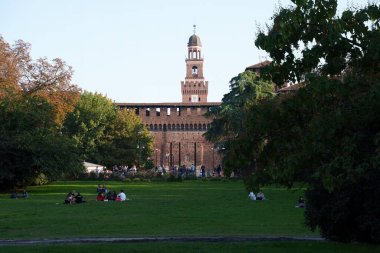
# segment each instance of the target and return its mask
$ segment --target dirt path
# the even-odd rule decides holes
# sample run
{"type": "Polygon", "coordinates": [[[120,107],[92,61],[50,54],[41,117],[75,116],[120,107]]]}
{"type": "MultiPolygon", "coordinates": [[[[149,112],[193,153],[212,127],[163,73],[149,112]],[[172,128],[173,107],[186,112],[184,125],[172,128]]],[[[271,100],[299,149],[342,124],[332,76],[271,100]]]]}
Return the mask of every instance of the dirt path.
{"type": "Polygon", "coordinates": [[[273,236],[226,236],[224,237],[220,236],[211,237],[108,237],[97,237],[81,238],[69,239],[71,238],[63,239],[42,239],[10,240],[0,240],[0,245],[19,245],[42,244],[72,244],[95,243],[133,243],[142,242],[140,243],[149,242],[248,242],[271,241],[324,241],[324,239],[320,237],[305,237],[273,236]]]}

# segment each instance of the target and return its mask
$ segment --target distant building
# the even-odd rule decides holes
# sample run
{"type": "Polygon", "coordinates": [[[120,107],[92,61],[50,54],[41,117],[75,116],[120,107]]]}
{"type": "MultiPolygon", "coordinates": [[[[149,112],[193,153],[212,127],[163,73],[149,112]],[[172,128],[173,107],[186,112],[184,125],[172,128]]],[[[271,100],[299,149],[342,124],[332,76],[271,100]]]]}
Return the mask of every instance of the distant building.
{"type": "Polygon", "coordinates": [[[250,71],[254,72],[259,75],[260,75],[261,69],[267,66],[272,62],[268,60],[262,62],[246,67],[245,71],[250,71]]]}
{"type": "Polygon", "coordinates": [[[188,168],[192,164],[196,165],[198,169],[201,165],[205,165],[207,169],[211,169],[220,163],[220,157],[216,149],[214,150],[213,144],[206,141],[203,135],[210,127],[211,119],[203,116],[212,107],[220,106],[220,102],[207,102],[208,90],[208,81],[205,81],[203,67],[202,45],[199,36],[196,35],[194,29],[194,33],[189,39],[187,46],[188,53],[185,61],[186,65],[186,73],[185,80],[181,82],[182,102],[162,103],[116,103],[120,109],[132,110],[141,117],[143,123],[155,138],[154,147],[154,152],[151,158],[156,166],[163,166],[169,168],[176,166],[186,165],[188,168]]]}
{"type": "MultiPolygon", "coordinates": [[[[298,83],[294,84],[289,82],[287,82],[281,87],[280,88],[276,87],[275,89],[276,93],[291,93],[297,91],[301,86],[302,88],[302,83],[298,83]]],[[[262,69],[267,66],[271,64],[271,61],[267,60],[262,62],[246,67],[245,71],[251,71],[257,74],[258,75],[260,75],[262,69]]]]}

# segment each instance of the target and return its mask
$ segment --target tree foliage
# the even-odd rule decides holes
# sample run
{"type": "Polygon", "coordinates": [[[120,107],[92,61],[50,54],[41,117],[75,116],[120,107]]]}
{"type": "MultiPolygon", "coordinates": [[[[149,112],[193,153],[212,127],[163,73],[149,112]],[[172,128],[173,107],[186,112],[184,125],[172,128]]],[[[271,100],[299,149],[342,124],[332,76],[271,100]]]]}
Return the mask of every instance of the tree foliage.
{"type": "Polygon", "coordinates": [[[108,166],[119,165],[127,165],[138,164],[139,160],[143,163],[150,155],[152,151],[152,138],[146,128],[142,124],[141,119],[133,113],[128,111],[117,111],[115,106],[111,100],[100,94],[87,92],[84,92],[81,97],[73,112],[69,114],[65,123],[64,132],[69,136],[74,139],[78,148],[80,149],[84,159],[89,161],[103,164],[108,166]]]}
{"type": "Polygon", "coordinates": [[[7,97],[0,99],[0,181],[1,188],[20,187],[28,185],[41,173],[45,174],[49,179],[54,179],[66,174],[74,173],[80,171],[82,167],[78,154],[71,140],[59,134],[54,121],[54,111],[49,103],[41,97],[35,96],[16,96],[14,97],[7,97]]]}
{"type": "Polygon", "coordinates": [[[273,24],[267,27],[269,31],[259,31],[256,41],[256,46],[268,52],[273,61],[272,65],[268,70],[273,80],[280,86],[289,81],[303,81],[308,73],[318,73],[324,76],[333,76],[340,75],[344,71],[359,71],[365,75],[379,75],[378,57],[380,50],[378,46],[380,20],[379,7],[373,3],[364,8],[353,10],[348,9],[337,17],[337,0],[291,0],[297,5],[286,8],[281,8],[273,17],[273,24]]]}
{"type": "Polygon", "coordinates": [[[294,0],[295,6],[281,9],[275,14],[272,25],[268,27],[268,31],[260,31],[256,41],[258,47],[267,51],[273,59],[271,66],[267,69],[266,76],[272,78],[279,87],[288,81],[303,82],[303,86],[295,94],[279,95],[273,100],[272,112],[264,117],[263,121],[267,123],[267,141],[260,158],[261,163],[266,169],[266,174],[276,181],[291,187],[296,180],[308,183],[306,213],[306,223],[313,229],[319,228],[323,236],[333,240],[379,242],[380,220],[380,209],[374,198],[380,190],[379,184],[372,178],[380,178],[379,145],[380,123],[378,118],[380,86],[379,78],[380,68],[379,54],[380,36],[379,24],[380,10],[378,5],[370,4],[360,9],[350,9],[343,12],[339,17],[336,12],[337,2],[332,0],[294,0]]]}
{"type": "Polygon", "coordinates": [[[52,179],[71,173],[76,173],[84,169],[72,141],[60,133],[61,121],[72,108],[79,93],[79,89],[70,83],[72,72],[70,67],[66,66],[64,62],[57,58],[52,65],[45,58],[33,62],[30,56],[30,45],[20,40],[11,46],[0,37],[0,161],[0,183],[2,188],[17,187],[28,185],[42,173],[52,179]]]}
{"type": "Polygon", "coordinates": [[[109,138],[107,142],[100,148],[102,149],[104,163],[109,166],[116,165],[136,165],[144,168],[153,150],[153,140],[151,135],[144,125],[142,123],[141,118],[132,111],[128,111],[124,109],[116,112],[115,119],[111,122],[109,131],[107,134],[109,138]]]}
{"type": "MultiPolygon", "coordinates": [[[[254,72],[246,71],[231,79],[230,84],[230,92],[223,97],[222,104],[218,107],[213,108],[207,115],[213,118],[210,129],[205,134],[206,139],[217,144],[218,151],[222,153],[225,173],[229,174],[232,172],[242,174],[246,178],[253,173],[258,173],[256,160],[263,145],[266,139],[257,132],[251,130],[251,124],[259,114],[258,110],[261,110],[260,104],[264,104],[274,96],[274,87],[273,83],[262,81],[254,72]]],[[[248,188],[254,187],[254,185],[249,183],[248,188]]]]}
{"type": "Polygon", "coordinates": [[[345,10],[341,15],[337,15],[337,2],[333,0],[293,0],[294,6],[279,9],[273,18],[273,25],[268,25],[266,31],[259,31],[256,42],[258,47],[268,52],[273,61],[269,67],[263,71],[262,77],[273,80],[279,88],[289,81],[298,82],[299,90],[293,93],[282,93],[259,100],[252,106],[247,106],[255,97],[254,93],[244,91],[245,96],[241,96],[233,87],[220,106],[213,114],[215,119],[206,135],[211,140],[224,142],[226,167],[241,169],[248,188],[257,188],[265,182],[276,182],[292,187],[295,182],[304,182],[308,188],[306,192],[307,201],[305,215],[307,225],[313,230],[318,229],[325,238],[341,241],[353,241],[380,242],[380,208],[377,200],[379,196],[380,158],[379,148],[380,124],[379,118],[380,72],[380,32],[379,27],[380,7],[375,4],[369,4],[365,7],[345,10]]]}

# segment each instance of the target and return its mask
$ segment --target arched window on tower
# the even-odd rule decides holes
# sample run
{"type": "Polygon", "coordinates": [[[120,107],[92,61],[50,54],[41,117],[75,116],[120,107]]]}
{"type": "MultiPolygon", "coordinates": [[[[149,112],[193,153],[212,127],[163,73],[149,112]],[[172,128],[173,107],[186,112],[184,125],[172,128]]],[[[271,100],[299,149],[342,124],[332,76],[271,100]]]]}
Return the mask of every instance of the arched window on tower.
{"type": "Polygon", "coordinates": [[[192,74],[193,76],[197,76],[198,74],[198,67],[194,66],[192,68],[192,74]]]}

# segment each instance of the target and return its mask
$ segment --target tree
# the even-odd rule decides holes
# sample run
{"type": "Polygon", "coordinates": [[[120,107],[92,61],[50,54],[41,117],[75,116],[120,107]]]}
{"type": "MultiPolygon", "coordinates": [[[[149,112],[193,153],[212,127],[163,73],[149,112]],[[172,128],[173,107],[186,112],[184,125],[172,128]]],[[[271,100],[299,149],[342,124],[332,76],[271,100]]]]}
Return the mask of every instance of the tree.
{"type": "Polygon", "coordinates": [[[306,212],[306,222],[312,230],[319,228],[323,237],[340,241],[355,241],[380,242],[380,207],[377,200],[380,195],[380,187],[377,180],[380,176],[379,149],[380,123],[378,118],[380,87],[379,77],[380,69],[379,53],[380,35],[379,27],[380,9],[378,5],[370,4],[362,9],[346,10],[338,17],[336,13],[337,3],[332,0],[294,0],[295,6],[281,9],[273,17],[273,25],[268,26],[268,32],[260,31],[256,41],[258,47],[267,51],[273,59],[271,66],[267,69],[266,76],[273,79],[279,87],[286,81],[303,82],[304,86],[297,93],[290,95],[279,95],[273,101],[273,111],[256,124],[267,124],[267,140],[261,156],[262,166],[266,167],[266,174],[276,181],[290,186],[296,181],[306,182],[308,186],[306,212]]]}
{"type": "Polygon", "coordinates": [[[378,57],[380,50],[378,46],[380,20],[379,6],[371,4],[364,8],[344,11],[341,16],[337,16],[337,0],[291,0],[296,5],[286,8],[281,8],[273,17],[273,25],[267,25],[268,31],[259,31],[255,43],[257,47],[268,52],[273,61],[267,72],[277,85],[282,85],[288,81],[303,81],[307,74],[316,73],[322,76],[340,76],[343,71],[360,71],[364,77],[379,77],[379,70],[378,57]]]}
{"type": "Polygon", "coordinates": [[[153,138],[147,129],[143,125],[140,117],[139,117],[132,111],[122,110],[116,112],[115,118],[111,124],[108,133],[107,131],[108,140],[101,148],[104,163],[109,166],[116,165],[141,165],[144,167],[153,150],[153,138]]]}
{"type": "Polygon", "coordinates": [[[261,114],[259,105],[265,103],[274,97],[274,86],[272,83],[263,81],[254,72],[246,71],[231,79],[230,84],[230,92],[223,97],[222,104],[218,107],[213,108],[207,115],[213,118],[210,129],[204,134],[207,140],[217,144],[219,147],[219,151],[223,153],[223,161],[225,173],[229,174],[233,171],[242,175],[247,184],[247,188],[258,188],[258,185],[251,184],[251,175],[259,172],[257,165],[257,160],[265,140],[265,136],[258,127],[253,132],[251,126],[252,122],[256,122],[255,117],[260,117],[261,114]]]}
{"type": "Polygon", "coordinates": [[[1,188],[5,189],[13,187],[21,187],[29,185],[40,173],[44,173],[50,179],[54,179],[66,174],[74,173],[83,169],[82,165],[71,140],[52,131],[55,127],[53,119],[54,113],[50,105],[43,99],[37,96],[18,96],[16,97],[8,97],[0,99],[0,182],[1,188]]]}
{"type": "Polygon", "coordinates": [[[55,59],[56,64],[51,64],[45,59],[32,61],[29,53],[30,45],[20,40],[11,46],[0,37],[0,149],[0,177],[1,187],[17,187],[29,185],[39,174],[43,173],[51,179],[56,178],[67,173],[78,173],[83,167],[72,141],[60,133],[60,123],[75,102],[78,88],[70,83],[71,75],[71,68],[67,66],[61,60],[55,59]],[[60,103],[55,103],[52,97],[56,97],[60,103]],[[70,96],[62,96],[66,91],[70,96]]]}
{"type": "Polygon", "coordinates": [[[83,159],[98,163],[104,164],[110,167],[114,165],[122,165],[143,164],[150,155],[152,151],[152,138],[146,128],[141,124],[141,119],[131,112],[127,111],[118,111],[110,99],[100,94],[87,92],[84,92],[81,97],[73,112],[69,114],[64,125],[64,134],[66,134],[75,140],[77,146],[81,151],[83,159]]]}
{"type": "Polygon", "coordinates": [[[96,93],[84,92],[81,96],[79,101],[76,105],[75,109],[69,114],[64,124],[63,132],[71,138],[73,138],[83,157],[83,159],[98,163],[102,162],[102,158],[98,148],[108,141],[106,133],[111,126],[115,117],[115,107],[111,100],[100,94],[96,93]]]}

